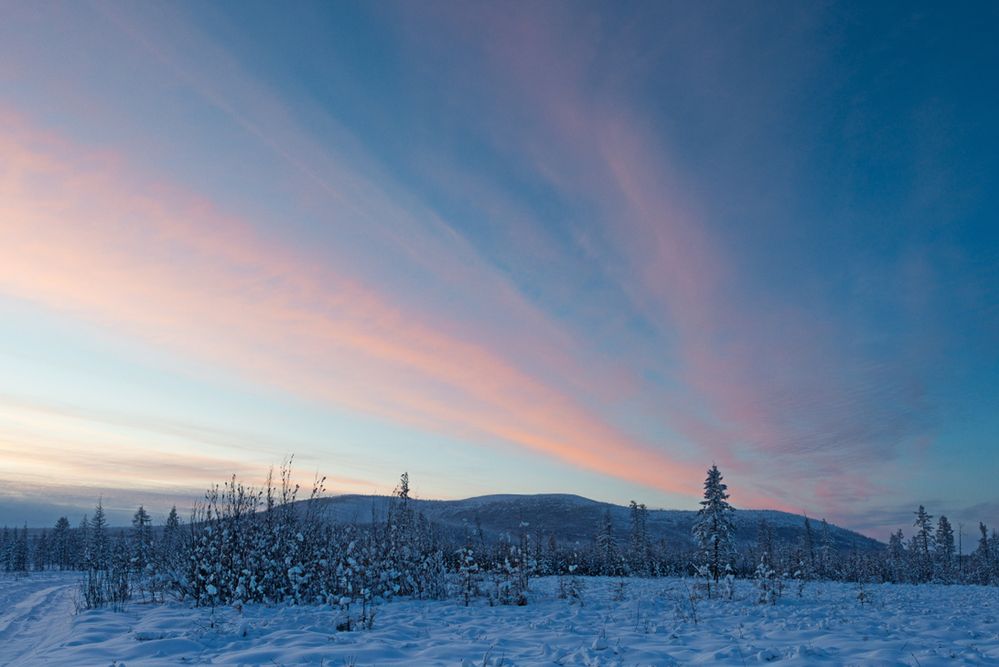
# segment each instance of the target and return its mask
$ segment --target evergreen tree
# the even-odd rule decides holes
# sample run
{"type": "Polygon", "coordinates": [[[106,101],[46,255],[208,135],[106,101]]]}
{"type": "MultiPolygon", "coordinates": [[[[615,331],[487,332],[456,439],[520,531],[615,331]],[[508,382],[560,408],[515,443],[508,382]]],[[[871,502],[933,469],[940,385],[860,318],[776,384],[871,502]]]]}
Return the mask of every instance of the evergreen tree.
{"type": "Polygon", "coordinates": [[[999,584],[999,533],[994,527],[991,532],[991,536],[989,542],[989,550],[991,557],[990,576],[990,580],[992,583],[999,584]]]}
{"type": "Polygon", "coordinates": [[[903,531],[901,529],[891,534],[888,545],[887,564],[887,572],[885,578],[889,581],[897,583],[901,581],[905,570],[905,564],[906,556],[903,531]]]}
{"type": "Polygon", "coordinates": [[[89,544],[87,551],[89,559],[87,564],[89,569],[105,569],[108,564],[110,553],[110,544],[107,532],[107,520],[102,504],[102,500],[99,500],[89,526],[88,536],[89,544]]]}
{"type": "Polygon", "coordinates": [[[180,526],[180,520],[175,504],[168,514],[164,527],[165,534],[169,532],[179,530],[180,526]]]}
{"type": "Polygon", "coordinates": [[[464,547],[458,550],[458,571],[460,579],[461,592],[460,593],[465,606],[468,607],[472,599],[479,595],[480,568],[476,561],[473,547],[469,538],[464,547]]]}
{"type": "Polygon", "coordinates": [[[400,482],[395,491],[395,495],[401,500],[404,506],[408,506],[408,502],[410,498],[410,494],[409,477],[408,472],[403,472],[400,477],[400,482]]]}
{"type": "Polygon", "coordinates": [[[176,506],[173,506],[168,514],[163,530],[162,536],[156,549],[158,569],[165,573],[171,573],[178,572],[183,562],[181,555],[183,544],[183,538],[180,521],[177,511],[176,506]]]}
{"type": "Polygon", "coordinates": [[[931,522],[932,517],[921,504],[915,513],[916,517],[914,524],[916,531],[912,539],[912,556],[914,561],[915,571],[919,581],[928,581],[932,575],[932,560],[930,549],[933,539],[933,530],[931,522]]]}
{"type": "Polygon", "coordinates": [[[131,560],[133,567],[136,571],[143,571],[151,561],[152,551],[152,533],[151,518],[141,504],[132,518],[132,537],[131,560]]]}
{"type": "Polygon", "coordinates": [[[57,521],[51,535],[50,544],[50,548],[51,554],[50,559],[53,567],[57,567],[61,570],[69,569],[73,566],[71,556],[70,527],[69,520],[65,517],[60,517],[57,521]]]}
{"type": "Polygon", "coordinates": [[[985,561],[989,561],[989,528],[983,523],[978,521],[978,529],[982,535],[978,539],[978,549],[975,550],[975,555],[985,561]]]}
{"type": "Polygon", "coordinates": [[[9,528],[5,525],[0,536],[0,567],[6,572],[11,571],[12,559],[12,540],[9,528]]]}
{"type": "Polygon", "coordinates": [[[40,535],[36,535],[33,541],[32,556],[33,568],[38,571],[43,571],[48,568],[50,561],[49,536],[44,529],[40,535]]]}
{"type": "Polygon", "coordinates": [[[726,566],[730,564],[733,548],[734,527],[732,517],[734,510],[728,502],[727,485],[722,482],[723,478],[715,464],[708,471],[704,486],[704,499],[700,502],[701,508],[698,512],[693,531],[698,546],[700,563],[706,567],[709,577],[717,584],[725,572],[726,566]]]}
{"type": "Polygon", "coordinates": [[[82,518],[76,533],[77,539],[76,549],[75,551],[76,569],[88,569],[91,558],[91,551],[92,547],[90,535],[90,524],[88,516],[85,514],[82,518]]]}
{"type": "Polygon", "coordinates": [[[766,520],[761,518],[757,527],[757,543],[756,547],[757,555],[757,562],[763,562],[763,557],[765,557],[767,566],[771,566],[775,563],[774,534],[772,527],[766,520]]]}
{"type": "Polygon", "coordinates": [[[804,519],[804,530],[802,547],[803,553],[802,564],[804,567],[802,569],[803,574],[810,578],[816,570],[816,555],[814,534],[811,525],[810,521],[807,516],[804,519]]]}
{"type": "Polygon", "coordinates": [[[979,583],[984,584],[990,583],[992,576],[992,563],[993,557],[991,552],[993,549],[994,545],[990,543],[987,526],[982,522],[979,523],[980,535],[978,546],[973,555],[973,559],[975,570],[975,575],[979,583]]]}
{"type": "Polygon", "coordinates": [[[648,511],[645,504],[639,504],[632,500],[629,507],[630,511],[631,532],[630,537],[630,550],[631,570],[632,574],[641,576],[649,574],[650,570],[649,556],[650,548],[647,535],[647,521],[648,511]]]}
{"type": "Polygon", "coordinates": [[[935,536],[934,552],[936,563],[936,575],[937,579],[949,584],[953,579],[955,550],[954,533],[951,525],[946,516],[941,515],[938,520],[935,536]]]}
{"type": "Polygon", "coordinates": [[[15,527],[13,555],[11,569],[16,572],[27,572],[29,568],[29,555],[27,529],[26,522],[19,533],[15,527]]]}
{"type": "Polygon", "coordinates": [[[385,561],[389,578],[392,582],[390,594],[407,595],[417,592],[418,581],[412,576],[414,567],[419,555],[416,516],[411,506],[410,483],[408,471],[401,474],[399,483],[394,490],[392,501],[389,506],[386,529],[387,533],[385,561]]]}
{"type": "Polygon", "coordinates": [[[828,578],[833,576],[832,567],[832,542],[828,523],[824,517],[821,523],[820,536],[821,545],[820,548],[820,554],[819,575],[824,578],[828,578]]]}
{"type": "Polygon", "coordinates": [[[132,597],[132,584],[130,576],[132,566],[129,542],[123,532],[119,531],[112,541],[109,535],[107,546],[106,571],[102,572],[107,602],[111,604],[113,608],[120,611],[125,603],[132,597]]]}
{"type": "Polygon", "coordinates": [[[79,526],[76,530],[77,551],[76,556],[76,568],[84,571],[90,567],[90,551],[93,546],[90,541],[90,520],[88,516],[84,514],[79,526]]]}
{"type": "Polygon", "coordinates": [[[766,551],[761,551],[758,564],[754,576],[755,581],[758,593],[757,603],[762,604],[775,605],[781,594],[782,588],[782,584],[778,573],[772,566],[770,559],[766,551]]]}
{"type": "Polygon", "coordinates": [[[595,539],[599,571],[606,575],[613,575],[618,573],[618,550],[609,508],[603,516],[600,528],[595,539]]]}

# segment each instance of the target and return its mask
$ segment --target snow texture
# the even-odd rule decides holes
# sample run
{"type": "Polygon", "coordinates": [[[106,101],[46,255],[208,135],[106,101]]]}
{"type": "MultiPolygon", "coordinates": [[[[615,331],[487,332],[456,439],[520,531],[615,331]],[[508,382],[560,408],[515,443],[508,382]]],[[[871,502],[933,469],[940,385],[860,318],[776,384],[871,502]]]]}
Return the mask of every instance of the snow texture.
{"type": "Polygon", "coordinates": [[[763,662],[803,665],[916,665],[999,664],[999,595],[994,587],[912,585],[866,585],[866,603],[859,602],[857,584],[811,583],[801,598],[787,594],[774,606],[756,604],[757,593],[751,582],[739,581],[734,600],[688,600],[692,582],[675,579],[626,579],[582,578],[582,604],[559,599],[557,578],[534,580],[528,605],[490,607],[478,599],[468,608],[459,601],[394,601],[378,605],[373,630],[337,631],[335,626],[345,612],[338,607],[248,605],[242,608],[195,608],[179,603],[154,604],[130,603],[123,613],[105,609],[74,613],[78,575],[48,573],[0,580],[0,665],[169,665],[186,664],[465,665],[658,665],[691,664],[742,665],[763,662]]]}

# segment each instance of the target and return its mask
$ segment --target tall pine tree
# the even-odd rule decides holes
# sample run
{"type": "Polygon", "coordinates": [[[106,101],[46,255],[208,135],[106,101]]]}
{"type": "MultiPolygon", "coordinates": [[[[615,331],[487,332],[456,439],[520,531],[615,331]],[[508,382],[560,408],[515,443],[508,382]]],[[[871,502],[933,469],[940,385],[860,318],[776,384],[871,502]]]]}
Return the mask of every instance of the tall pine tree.
{"type": "Polygon", "coordinates": [[[928,581],[932,575],[932,558],[930,552],[930,547],[933,542],[933,530],[931,522],[932,517],[921,504],[915,513],[916,517],[914,524],[916,531],[912,539],[912,553],[916,574],[919,581],[928,581]]]}
{"type": "Polygon", "coordinates": [[[632,500],[629,507],[631,528],[630,541],[631,574],[642,576],[649,574],[650,570],[650,547],[647,534],[647,521],[648,511],[644,503],[640,504],[632,500]]]}
{"type": "Polygon", "coordinates": [[[992,576],[992,551],[995,546],[989,538],[987,526],[982,522],[979,523],[980,537],[978,546],[973,555],[973,561],[975,570],[975,574],[978,582],[984,585],[990,583],[992,576]]]}
{"type": "Polygon", "coordinates": [[[132,518],[132,534],[131,557],[133,568],[137,571],[143,571],[152,559],[152,545],[153,541],[151,517],[141,504],[132,518]]]}
{"type": "Polygon", "coordinates": [[[936,578],[942,582],[949,583],[953,580],[955,548],[954,533],[952,526],[946,516],[941,515],[938,520],[935,536],[934,552],[936,563],[936,578]]]}
{"type": "Polygon", "coordinates": [[[66,517],[60,517],[57,521],[51,535],[50,544],[52,565],[62,570],[73,568],[70,536],[70,523],[66,517]]]}
{"type": "Polygon", "coordinates": [[[702,565],[706,566],[709,576],[716,584],[726,571],[726,567],[730,564],[733,551],[734,526],[732,518],[734,510],[728,502],[727,485],[723,483],[723,478],[715,464],[708,470],[704,486],[704,499],[700,502],[701,508],[698,512],[693,531],[698,547],[698,554],[702,565]]]}
{"type": "Polygon", "coordinates": [[[87,569],[97,570],[104,569],[108,566],[110,554],[110,544],[107,532],[107,521],[101,500],[99,500],[89,524],[87,555],[87,569]]]}
{"type": "Polygon", "coordinates": [[[598,531],[595,538],[598,565],[600,572],[606,575],[613,575],[618,573],[618,549],[610,511],[608,508],[604,514],[598,531]]]}

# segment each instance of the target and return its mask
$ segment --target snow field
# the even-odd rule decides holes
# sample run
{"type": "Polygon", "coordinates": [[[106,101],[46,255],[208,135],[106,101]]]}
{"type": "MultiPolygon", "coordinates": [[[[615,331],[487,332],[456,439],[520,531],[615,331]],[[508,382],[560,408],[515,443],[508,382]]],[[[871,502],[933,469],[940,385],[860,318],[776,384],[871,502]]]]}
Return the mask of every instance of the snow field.
{"type": "Polygon", "coordinates": [[[46,573],[19,579],[0,577],[0,665],[129,666],[195,664],[298,665],[430,665],[510,667],[534,665],[745,665],[766,662],[793,665],[910,665],[999,664],[999,589],[973,586],[877,585],[864,587],[870,603],[860,604],[856,584],[810,583],[801,599],[790,588],[775,606],[758,606],[752,581],[738,581],[734,600],[689,600],[690,582],[677,579],[642,579],[582,578],[582,605],[558,598],[558,579],[551,577],[532,581],[529,605],[489,607],[481,598],[467,608],[457,601],[398,600],[377,605],[373,630],[336,631],[344,612],[338,608],[248,605],[243,608],[193,608],[183,603],[147,604],[132,602],[122,613],[106,609],[74,613],[76,574],[46,573]]]}

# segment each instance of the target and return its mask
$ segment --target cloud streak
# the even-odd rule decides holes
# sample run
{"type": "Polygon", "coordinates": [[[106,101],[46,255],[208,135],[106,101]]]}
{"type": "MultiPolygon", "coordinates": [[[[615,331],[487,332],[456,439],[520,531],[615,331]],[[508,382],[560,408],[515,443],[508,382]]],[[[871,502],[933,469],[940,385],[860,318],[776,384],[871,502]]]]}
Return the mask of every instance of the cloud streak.
{"type": "MultiPolygon", "coordinates": [[[[695,196],[706,189],[674,162],[668,139],[651,129],[648,103],[627,92],[650,68],[631,51],[604,51],[605,44],[638,41],[631,25],[563,11],[559,6],[514,10],[477,5],[456,13],[439,7],[436,16],[467,51],[464,59],[490,68],[489,92],[480,91],[485,117],[479,124],[493,134],[498,151],[519,151],[512,158],[566,199],[588,202],[596,220],[584,228],[589,252],[645,321],[657,329],[660,342],[658,363],[677,391],[644,386],[644,398],[681,437],[750,481],[759,495],[753,501],[835,513],[884,491],[871,477],[871,464],[893,459],[925,437],[935,418],[926,397],[924,372],[927,339],[873,356],[870,341],[829,302],[800,303],[798,297],[771,290],[740,268],[743,264],[710,203],[695,196]],[[487,112],[505,98],[522,102],[513,122],[487,112]],[[775,474],[783,481],[779,486],[764,481],[775,474]],[[824,506],[814,506],[817,487],[824,506]],[[850,492],[832,493],[830,485],[850,492]]],[[[688,35],[678,40],[690,50],[674,54],[694,69],[715,75],[730,54],[700,50],[688,35]]],[[[695,32],[716,30],[688,16],[669,17],[695,32]]],[[[798,30],[816,25],[813,16],[796,16],[798,30]]],[[[727,187],[725,183],[712,183],[707,192],[727,187]]],[[[711,44],[713,36],[702,34],[704,44],[711,44]]],[[[752,200],[746,208],[765,209],[752,200]]]]}
{"type": "Polygon", "coordinates": [[[6,257],[0,272],[0,290],[94,321],[108,328],[238,372],[247,377],[308,398],[447,433],[520,445],[578,466],[669,490],[691,490],[688,476],[663,476],[659,471],[672,465],[652,448],[627,437],[493,351],[436,328],[433,322],[331,268],[317,263],[216,209],[209,201],[141,176],[136,168],[123,169],[122,158],[96,155],[34,130],[8,112],[0,148],[7,157],[0,180],[0,217],[6,257]]]}
{"type": "MultiPolygon", "coordinates": [[[[705,465],[714,459],[727,472],[738,503],[855,518],[855,508],[900,488],[874,474],[886,462],[910,477],[938,452],[943,368],[959,355],[951,328],[970,333],[981,358],[995,359],[984,331],[997,321],[989,251],[938,249],[899,233],[920,210],[951,189],[926,166],[901,204],[879,191],[866,197],[859,181],[880,172],[853,159],[835,175],[816,173],[830,151],[815,137],[850,131],[856,119],[829,118],[825,73],[841,46],[821,7],[774,13],[661,5],[638,12],[561,5],[397,4],[337,16],[349,28],[358,20],[379,45],[376,66],[335,47],[319,67],[291,61],[309,54],[313,7],[287,18],[294,45],[240,14],[228,33],[207,17],[178,6],[97,4],[46,10],[21,5],[16,16],[36,31],[66,28],[57,48],[0,25],[0,75],[13,93],[0,109],[0,259],[0,292],[171,353],[181,369],[219,368],[251,386],[319,409],[367,415],[411,434],[435,434],[509,466],[536,453],[565,465],[567,480],[593,479],[584,470],[661,490],[667,497],[693,502],[705,465]],[[843,199],[838,176],[850,181],[843,199]]],[[[912,154],[937,156],[935,144],[918,143],[912,154]]],[[[939,206],[950,216],[967,205],[939,206]]]]}

